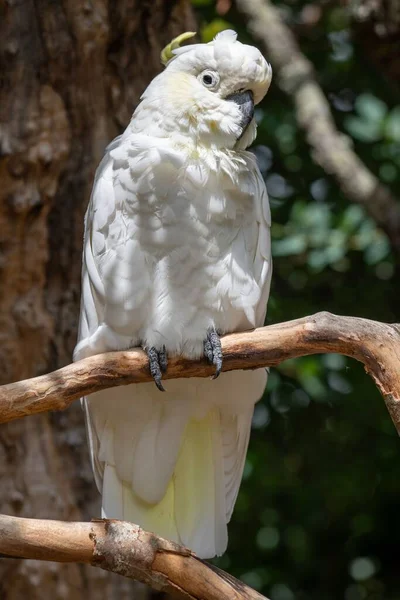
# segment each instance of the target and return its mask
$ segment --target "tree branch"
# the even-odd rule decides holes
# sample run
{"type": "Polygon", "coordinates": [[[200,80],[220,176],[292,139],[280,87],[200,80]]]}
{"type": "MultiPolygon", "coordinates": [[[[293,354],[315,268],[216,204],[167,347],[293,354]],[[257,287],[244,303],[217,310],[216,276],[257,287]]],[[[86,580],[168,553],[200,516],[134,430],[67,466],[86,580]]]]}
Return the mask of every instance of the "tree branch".
{"type": "MultiPolygon", "coordinates": [[[[144,531],[132,523],[110,520],[100,520],[89,523],[71,523],[0,516],[0,553],[4,556],[66,562],[84,562],[138,580],[183,600],[261,600],[265,598],[222,571],[200,560],[189,550],[144,531]]],[[[286,359],[315,353],[336,352],[350,356],[362,362],[381,392],[396,428],[400,434],[400,325],[390,325],[360,318],[337,316],[327,313],[320,313],[308,317],[257,329],[253,331],[228,335],[221,339],[224,359],[223,370],[249,369],[278,364],[286,359]]],[[[130,351],[109,353],[88,358],[49,374],[0,387],[0,423],[27,415],[54,409],[64,409],[76,398],[113,386],[150,381],[147,358],[143,351],[137,349],[130,351]]],[[[192,361],[178,357],[171,357],[165,378],[190,377],[205,377],[213,374],[213,368],[202,360],[192,361]]]]}
{"type": "Polygon", "coordinates": [[[87,523],[18,518],[0,514],[0,552],[3,556],[61,562],[73,562],[86,563],[142,582],[157,590],[165,592],[180,600],[267,600],[266,598],[226,573],[196,557],[190,550],[145,531],[131,523],[114,520],[98,520],[87,523]]]}
{"type": "Polygon", "coordinates": [[[299,125],[305,132],[307,140],[313,150],[313,157],[329,175],[333,176],[349,200],[363,205],[370,215],[387,234],[396,252],[400,255],[400,202],[375,176],[366,166],[352,149],[350,139],[337,130],[327,99],[317,81],[313,66],[302,53],[292,32],[282,19],[278,9],[267,0],[236,0],[237,7],[248,19],[248,28],[265,47],[265,54],[270,61],[277,76],[279,85],[294,101],[299,125]]]}
{"type": "MultiPolygon", "coordinates": [[[[222,338],[222,347],[224,359],[223,370],[250,369],[276,365],[290,358],[319,353],[334,352],[344,354],[364,363],[366,371],[371,375],[384,398],[387,408],[400,435],[400,326],[381,323],[361,318],[338,316],[327,313],[318,313],[315,315],[246,332],[227,335],[222,338]]],[[[133,383],[139,383],[151,381],[146,354],[141,349],[115,352],[90,357],[46,375],[6,385],[0,386],[0,423],[49,410],[63,410],[78,398],[106,388],[133,383]]],[[[164,379],[212,376],[214,369],[203,360],[190,360],[179,357],[171,357],[164,379]]]]}

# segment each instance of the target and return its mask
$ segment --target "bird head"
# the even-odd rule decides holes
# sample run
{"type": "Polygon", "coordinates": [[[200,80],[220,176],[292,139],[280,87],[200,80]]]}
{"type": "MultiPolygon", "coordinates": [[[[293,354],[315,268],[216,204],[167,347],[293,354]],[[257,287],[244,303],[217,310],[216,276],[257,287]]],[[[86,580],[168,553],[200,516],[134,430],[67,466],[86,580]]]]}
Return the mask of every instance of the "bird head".
{"type": "Polygon", "coordinates": [[[157,130],[159,136],[183,136],[191,138],[196,145],[210,146],[215,148],[240,149],[246,148],[254,140],[256,133],[256,125],[254,117],[254,106],[260,102],[265,95],[271,82],[272,69],[257,48],[240,43],[235,32],[229,30],[219,33],[209,44],[196,44],[179,47],[180,42],[193,36],[193,33],[183,34],[171,42],[160,55],[166,69],[153,80],[143,95],[137,113],[150,128],[145,130],[152,135],[157,130]],[[144,119],[146,108],[153,111],[152,119],[144,119]]]}

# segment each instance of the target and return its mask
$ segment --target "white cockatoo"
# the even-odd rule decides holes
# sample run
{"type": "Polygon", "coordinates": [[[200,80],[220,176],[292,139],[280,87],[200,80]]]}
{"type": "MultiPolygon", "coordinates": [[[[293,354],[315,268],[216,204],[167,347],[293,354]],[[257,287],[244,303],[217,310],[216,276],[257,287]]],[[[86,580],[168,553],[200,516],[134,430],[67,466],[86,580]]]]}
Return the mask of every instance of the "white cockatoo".
{"type": "Polygon", "coordinates": [[[104,352],[141,346],[147,353],[154,383],[136,384],[101,391],[83,399],[93,470],[102,498],[102,516],[131,521],[166,538],[188,546],[203,559],[222,554],[227,546],[227,529],[241,481],[255,404],[266,386],[266,369],[220,373],[222,362],[219,334],[246,330],[263,325],[271,280],[270,213],[266,189],[254,156],[246,150],[257,134],[253,107],[266,95],[271,79],[271,68],[257,48],[239,42],[234,31],[223,31],[209,44],[178,45],[188,34],[177,37],[161,54],[166,68],[148,85],[126,131],[109,145],[97,172],[85,223],[79,340],[74,355],[75,360],[104,352]],[[168,380],[164,394],[161,378],[171,354],[194,358],[204,355],[216,366],[215,380],[203,378],[168,380]]]}

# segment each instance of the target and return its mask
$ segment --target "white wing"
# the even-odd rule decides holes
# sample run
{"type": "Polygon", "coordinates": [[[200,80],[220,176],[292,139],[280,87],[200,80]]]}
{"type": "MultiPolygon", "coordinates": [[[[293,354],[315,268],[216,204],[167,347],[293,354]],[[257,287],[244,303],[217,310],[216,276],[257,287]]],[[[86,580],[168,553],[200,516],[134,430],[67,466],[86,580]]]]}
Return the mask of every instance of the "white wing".
{"type": "MultiPolygon", "coordinates": [[[[265,318],[272,274],[271,243],[270,231],[271,223],[271,215],[267,192],[263,178],[251,155],[251,165],[255,178],[255,190],[254,199],[256,211],[256,221],[251,223],[244,232],[243,252],[246,252],[252,267],[253,275],[260,289],[260,297],[255,312],[255,323],[256,327],[263,326],[265,318]]],[[[227,519],[230,519],[237,496],[242,476],[249,439],[254,405],[250,405],[250,409],[246,409],[235,415],[230,412],[223,413],[221,418],[224,461],[227,519]]],[[[260,398],[265,387],[267,377],[265,369],[253,373],[253,379],[242,393],[251,397],[255,400],[260,398]]]]}
{"type": "MultiPolygon", "coordinates": [[[[157,166],[160,166],[158,177],[164,178],[164,185],[169,185],[164,173],[174,155],[166,155],[161,148],[148,150],[144,136],[126,139],[121,136],[110,144],[97,171],[90,202],[86,213],[83,258],[81,311],[78,343],[74,353],[74,360],[109,350],[124,349],[138,345],[142,329],[149,316],[148,302],[153,282],[153,258],[142,248],[141,239],[152,216],[145,218],[135,209],[140,193],[148,193],[145,200],[149,200],[149,170],[157,174],[157,166]],[[128,162],[129,153],[135,160],[128,162]]],[[[101,394],[83,399],[92,464],[97,485],[101,491],[104,465],[110,431],[107,422],[109,415],[109,400],[101,403],[101,394]]],[[[132,439],[135,435],[135,423],[139,416],[144,420],[149,419],[153,408],[151,402],[142,407],[138,404],[139,415],[132,408],[132,388],[125,403],[120,403],[114,417],[119,426],[120,444],[114,444],[119,459],[119,471],[125,474],[127,461],[133,462],[133,451],[124,454],[124,448],[130,448],[132,439]]],[[[169,168],[169,178],[176,177],[176,170],[169,168]]],[[[161,229],[162,223],[158,222],[155,226],[161,229]]],[[[156,187],[159,182],[154,181],[152,186],[156,187]]],[[[118,397],[119,390],[112,393],[118,397]]],[[[179,435],[175,442],[179,444],[179,435]]]]}
{"type": "MultiPolygon", "coordinates": [[[[108,350],[125,348],[136,342],[135,338],[141,325],[151,279],[151,273],[136,235],[137,225],[135,219],[128,217],[129,206],[137,199],[132,185],[125,185],[124,179],[129,168],[113,158],[112,152],[118,145],[120,139],[116,139],[108,150],[97,171],[91,199],[86,216],[85,225],[84,254],[82,280],[82,295],[80,341],[75,352],[75,358],[80,358],[108,350]]],[[[124,150],[124,146],[118,148],[121,154],[124,150]]]]}
{"type": "Polygon", "coordinates": [[[264,324],[270,290],[272,271],[271,242],[270,228],[271,226],[271,214],[267,191],[262,176],[257,166],[256,173],[256,181],[258,188],[258,192],[256,196],[257,219],[258,231],[256,249],[254,257],[254,274],[260,288],[261,294],[256,311],[256,326],[259,327],[264,324]]]}
{"type": "MultiPolygon", "coordinates": [[[[109,298],[107,294],[108,287],[101,275],[101,265],[107,264],[111,279],[113,278],[112,270],[118,273],[120,265],[117,250],[118,246],[114,247],[114,238],[110,235],[112,230],[119,226],[121,236],[126,236],[126,225],[117,210],[121,209],[121,200],[115,192],[114,184],[115,176],[114,160],[110,153],[121,144],[121,135],[109,145],[96,173],[90,202],[86,213],[82,273],[82,292],[78,344],[74,353],[75,360],[106,350],[106,338],[101,335],[106,310],[110,311],[110,304],[115,294],[109,298]]],[[[96,407],[96,401],[90,398],[82,398],[85,416],[91,460],[97,486],[101,490],[104,465],[99,459],[100,443],[105,425],[104,419],[95,418],[96,413],[90,410],[91,405],[96,407]]],[[[116,292],[122,296],[121,286],[129,284],[133,294],[135,279],[132,279],[117,281],[116,292]]],[[[111,340],[109,349],[113,349],[111,340]]]]}

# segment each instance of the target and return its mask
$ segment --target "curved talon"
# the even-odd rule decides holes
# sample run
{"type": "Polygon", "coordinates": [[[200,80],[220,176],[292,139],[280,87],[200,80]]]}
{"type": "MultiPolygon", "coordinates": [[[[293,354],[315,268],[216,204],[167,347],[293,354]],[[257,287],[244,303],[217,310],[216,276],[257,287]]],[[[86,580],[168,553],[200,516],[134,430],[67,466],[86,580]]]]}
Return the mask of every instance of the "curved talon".
{"type": "Polygon", "coordinates": [[[161,382],[162,377],[162,373],[166,371],[167,365],[167,357],[166,352],[164,346],[162,351],[157,351],[156,347],[152,347],[146,350],[149,362],[149,369],[152,376],[155,384],[160,391],[166,391],[161,382]]]}
{"type": "Polygon", "coordinates": [[[161,382],[161,379],[157,378],[154,378],[154,382],[156,386],[161,392],[165,392],[166,391],[161,382]]]}
{"type": "Polygon", "coordinates": [[[152,372],[153,379],[156,386],[160,391],[164,392],[166,391],[162,384],[161,380],[161,376],[155,375],[154,376],[152,372]]]}
{"type": "Polygon", "coordinates": [[[220,375],[222,368],[223,362],[223,358],[220,338],[218,333],[214,327],[208,330],[206,339],[204,341],[204,354],[207,359],[210,363],[215,365],[216,369],[213,379],[215,379],[220,375]]]}

